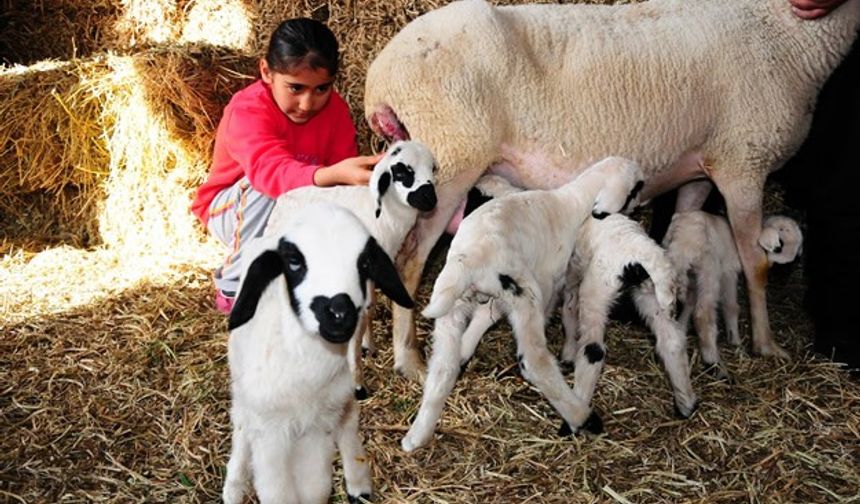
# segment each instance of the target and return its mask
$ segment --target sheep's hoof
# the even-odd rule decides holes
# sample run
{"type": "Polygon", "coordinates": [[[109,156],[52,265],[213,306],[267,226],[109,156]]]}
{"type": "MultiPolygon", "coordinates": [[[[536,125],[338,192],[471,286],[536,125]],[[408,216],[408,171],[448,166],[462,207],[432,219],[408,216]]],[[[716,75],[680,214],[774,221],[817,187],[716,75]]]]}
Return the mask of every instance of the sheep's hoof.
{"type": "Polygon", "coordinates": [[[370,397],[369,391],[363,386],[359,386],[355,388],[354,393],[355,399],[361,401],[365,400],[370,397]]]}
{"type": "Polygon", "coordinates": [[[358,496],[348,495],[348,502],[351,504],[359,504],[362,502],[369,502],[371,499],[371,494],[363,493],[358,496]]]}
{"type": "Polygon", "coordinates": [[[717,381],[724,381],[730,384],[733,383],[731,376],[725,368],[719,361],[714,363],[705,363],[705,372],[715,379],[717,381]]]}
{"type": "Polygon", "coordinates": [[[467,360],[461,363],[457,379],[459,380],[466,371],[468,367],[470,360],[471,359],[467,359],[467,360]]]}
{"type": "Polygon", "coordinates": [[[790,355],[782,348],[773,341],[768,341],[767,343],[759,345],[754,345],[753,350],[755,354],[765,357],[774,357],[785,360],[791,360],[790,355]]]}
{"type": "Polygon", "coordinates": [[[686,408],[686,413],[676,402],[674,405],[674,412],[676,417],[682,419],[688,419],[698,410],[699,404],[698,400],[695,400],[692,405],[686,408]]]}
{"type": "Polygon", "coordinates": [[[573,435],[573,431],[565,420],[562,420],[562,423],[558,431],[558,436],[563,437],[569,437],[573,435]]]}

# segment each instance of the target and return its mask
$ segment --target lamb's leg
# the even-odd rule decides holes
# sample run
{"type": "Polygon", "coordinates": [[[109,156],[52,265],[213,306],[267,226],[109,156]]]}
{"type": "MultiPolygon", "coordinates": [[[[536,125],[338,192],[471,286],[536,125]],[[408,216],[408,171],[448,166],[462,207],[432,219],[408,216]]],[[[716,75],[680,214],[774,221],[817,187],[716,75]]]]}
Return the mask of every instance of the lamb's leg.
{"type": "Polygon", "coordinates": [[[596,413],[592,412],[587,403],[580,399],[566,383],[556,360],[547,348],[544,329],[545,319],[542,307],[534,300],[521,295],[513,298],[509,318],[517,342],[519,363],[521,372],[526,379],[536,386],[564,419],[559,435],[568,435],[582,429],[595,433],[602,433],[602,421],[596,413]]]}
{"type": "Polygon", "coordinates": [[[463,334],[460,349],[460,364],[462,370],[474,354],[481,338],[486,332],[496,321],[493,317],[493,306],[494,300],[491,299],[489,302],[478,305],[475,309],[469,322],[468,326],[463,334]]]}
{"type": "Polygon", "coordinates": [[[707,368],[711,369],[720,378],[726,378],[725,372],[721,364],[719,350],[717,344],[717,338],[718,330],[716,318],[716,310],[719,297],[719,278],[720,272],[716,271],[716,266],[705,266],[697,271],[696,284],[696,295],[694,321],[699,340],[702,359],[707,368]]]}
{"type": "MultiPolygon", "coordinates": [[[[415,226],[406,238],[397,257],[397,264],[404,286],[413,297],[418,288],[426,261],[430,252],[442,234],[460,202],[480,175],[480,170],[471,175],[467,173],[451,181],[446,185],[437,187],[437,207],[429,217],[418,217],[415,226]]],[[[392,324],[394,359],[394,368],[408,378],[422,383],[426,372],[417,344],[413,311],[392,303],[392,324]]]]}
{"type": "Polygon", "coordinates": [[[370,312],[369,308],[361,318],[348,347],[348,361],[353,380],[354,388],[354,395],[356,399],[363,400],[367,398],[369,394],[364,382],[362,358],[362,341],[370,331],[370,312]]]}
{"type": "Polygon", "coordinates": [[[576,358],[578,347],[578,327],[579,323],[578,316],[579,308],[578,293],[579,285],[569,276],[564,288],[564,295],[561,313],[562,321],[565,337],[564,343],[561,354],[561,359],[563,364],[573,364],[576,358]]]}
{"type": "Polygon", "coordinates": [[[702,208],[713,187],[712,181],[706,179],[700,180],[693,180],[679,187],[678,192],[675,209],[676,213],[698,210],[702,208]]]}
{"type": "Polygon", "coordinates": [[[617,276],[611,275],[612,278],[602,278],[595,274],[595,270],[589,270],[586,274],[580,287],[579,314],[579,323],[580,337],[576,355],[574,379],[574,393],[586,404],[590,403],[596,388],[597,382],[603,367],[605,353],[604,334],[609,310],[621,286],[621,279],[617,276]]]}
{"type": "Polygon", "coordinates": [[[281,434],[271,434],[255,437],[251,442],[251,455],[254,486],[260,504],[275,504],[287,502],[301,502],[293,475],[290,460],[293,448],[281,434]]]}
{"type": "Polygon", "coordinates": [[[225,504],[240,504],[248,488],[248,483],[250,478],[251,460],[250,442],[247,436],[246,428],[242,413],[237,410],[236,406],[232,406],[231,417],[233,425],[232,438],[232,447],[222,494],[225,504]]]}
{"type": "Polygon", "coordinates": [[[762,193],[765,179],[758,180],[757,173],[764,174],[768,172],[763,169],[758,171],[752,169],[745,173],[732,172],[734,177],[726,181],[714,180],[725,198],[728,216],[742,265],[747,285],[753,333],[753,351],[763,356],[771,356],[788,359],[789,354],[773,340],[769,322],[766,297],[767,274],[769,267],[766,255],[757,242],[762,226],[762,193]]]}
{"type": "Polygon", "coordinates": [[[647,282],[633,290],[633,297],[637,310],[646,322],[656,337],[656,351],[668,375],[673,391],[675,405],[677,413],[684,418],[689,418],[697,407],[698,403],[690,378],[691,371],[686,348],[686,333],[682,331],[679,323],[672,319],[666,311],[660,309],[653,291],[653,284],[647,282]]]}
{"type": "Polygon", "coordinates": [[[375,289],[371,289],[370,294],[370,300],[368,308],[366,311],[366,319],[367,317],[366,327],[361,339],[361,350],[362,355],[366,354],[373,355],[377,352],[372,333],[373,321],[375,319],[377,298],[375,289]]]}
{"type": "Polygon", "coordinates": [[[336,442],[341,456],[346,487],[348,495],[353,499],[360,497],[369,500],[371,496],[371,481],[370,466],[363,445],[363,441],[359,429],[359,405],[351,401],[344,414],[336,435],[336,442]]]}
{"type": "Polygon", "coordinates": [[[739,326],[738,322],[739,312],[739,307],[737,299],[738,274],[733,272],[725,272],[721,281],[722,305],[724,320],[727,336],[729,343],[736,346],[740,345],[739,326]]]}
{"type": "Polygon", "coordinates": [[[401,441],[401,445],[404,451],[411,452],[428,443],[432,436],[447,398],[450,394],[459,374],[459,360],[461,344],[461,336],[466,326],[469,308],[462,302],[458,302],[450,312],[444,316],[436,319],[433,334],[433,349],[429,361],[429,370],[427,379],[424,384],[422,402],[416,417],[407,433],[401,441]]]}
{"type": "Polygon", "coordinates": [[[320,429],[308,431],[295,441],[295,445],[289,458],[289,465],[296,491],[299,501],[283,500],[277,502],[324,503],[328,502],[332,487],[332,468],[335,452],[335,445],[332,433],[326,433],[320,429]]]}

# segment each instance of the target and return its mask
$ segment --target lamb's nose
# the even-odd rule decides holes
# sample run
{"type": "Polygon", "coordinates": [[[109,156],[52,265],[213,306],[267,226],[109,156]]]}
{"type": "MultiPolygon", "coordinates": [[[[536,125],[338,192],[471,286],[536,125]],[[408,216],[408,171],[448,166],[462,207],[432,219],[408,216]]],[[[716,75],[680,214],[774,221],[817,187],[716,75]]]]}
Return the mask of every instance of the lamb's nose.
{"type": "Polygon", "coordinates": [[[410,193],[407,198],[408,203],[413,207],[421,211],[429,211],[434,209],[437,203],[437,198],[434,187],[431,183],[426,183],[410,193]]]}

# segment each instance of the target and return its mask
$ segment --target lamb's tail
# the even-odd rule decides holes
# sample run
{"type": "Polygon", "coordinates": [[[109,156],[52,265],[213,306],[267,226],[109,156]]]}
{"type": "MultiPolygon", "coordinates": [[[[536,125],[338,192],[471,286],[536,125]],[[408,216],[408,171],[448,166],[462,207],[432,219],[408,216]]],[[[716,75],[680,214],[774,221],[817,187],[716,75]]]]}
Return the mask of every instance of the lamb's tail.
{"type": "Polygon", "coordinates": [[[429,303],[422,312],[423,317],[434,319],[438,318],[448,313],[452,308],[455,302],[465,293],[471,282],[470,272],[464,263],[465,256],[459,255],[448,258],[444,267],[437,277],[429,303]]]}

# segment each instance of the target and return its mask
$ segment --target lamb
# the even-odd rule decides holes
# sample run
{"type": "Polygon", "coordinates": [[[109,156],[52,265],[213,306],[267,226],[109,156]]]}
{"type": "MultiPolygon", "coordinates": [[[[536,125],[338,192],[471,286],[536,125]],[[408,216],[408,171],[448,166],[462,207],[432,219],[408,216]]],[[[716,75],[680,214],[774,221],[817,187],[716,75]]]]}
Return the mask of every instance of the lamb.
{"type": "MultiPolygon", "coordinates": [[[[410,229],[413,227],[420,212],[428,212],[434,209],[436,202],[434,183],[435,160],[431,152],[418,141],[399,141],[390,146],[385,156],[373,169],[369,186],[302,187],[291,191],[279,197],[274,208],[265,234],[278,229],[282,222],[295,212],[313,202],[320,201],[335,202],[347,208],[359,217],[388,256],[394,257],[410,229]]],[[[371,331],[375,303],[372,302],[359,328],[361,337],[354,339],[350,354],[350,361],[354,379],[356,398],[363,399],[367,397],[360,360],[362,347],[371,352],[375,351],[371,331]]]]}
{"type": "Polygon", "coordinates": [[[231,376],[233,444],[222,495],[226,504],[240,504],[251,475],[260,503],[326,503],[331,492],[332,466],[336,446],[341,452],[349,501],[371,495],[370,471],[358,429],[358,406],[354,399],[347,357],[349,341],[366,309],[370,279],[395,302],[410,308],[412,303],[390,259],[359,220],[349,211],[331,203],[316,203],[298,211],[288,223],[249,244],[249,252],[243,255],[243,272],[238,297],[229,319],[228,358],[231,376]]]}
{"type": "Polygon", "coordinates": [[[635,205],[643,182],[640,168],[625,158],[611,157],[599,162],[569,183],[551,191],[528,191],[488,202],[463,221],[450,246],[445,265],[437,277],[429,303],[423,312],[424,316],[435,319],[433,349],[421,406],[414,422],[401,443],[404,450],[412,451],[428,442],[458,374],[461,339],[471,314],[479,304],[489,304],[508,317],[517,343],[521,373],[542,392],[563,418],[562,433],[567,434],[583,429],[593,432],[602,432],[602,423],[599,416],[567,386],[555,360],[546,347],[544,329],[546,313],[553,307],[575,244],[578,230],[590,214],[599,218],[635,205]]]}
{"type": "MultiPolygon", "coordinates": [[[[650,238],[638,223],[621,214],[612,214],[601,220],[588,218],[582,225],[567,269],[562,307],[565,342],[561,357],[563,362],[572,363],[576,360],[574,392],[587,403],[591,400],[604,359],[596,357],[605,355],[604,335],[609,310],[620,292],[626,279],[636,284],[633,293],[637,308],[656,336],[658,354],[664,363],[674,391],[676,414],[688,418],[697,408],[697,400],[691,384],[685,334],[673,318],[676,280],[673,267],[664,249],[650,238]]],[[[489,305],[482,305],[475,309],[461,345],[461,367],[471,358],[480,338],[497,318],[489,305]]],[[[469,194],[470,205],[522,191],[495,174],[481,177],[469,194]]]]}
{"type": "MultiPolygon", "coordinates": [[[[772,338],[766,309],[765,280],[766,256],[755,243],[761,231],[762,191],[766,178],[794,153],[807,133],[819,88],[851,46],[860,25],[860,0],[849,0],[824,18],[811,22],[794,17],[786,0],[659,0],[623,5],[536,5],[494,6],[482,0],[462,0],[417,17],[392,38],[369,66],[365,90],[365,116],[372,128],[384,138],[421,138],[437,156],[437,210],[419,221],[396,259],[410,293],[417,288],[428,254],[470,188],[488,167],[518,186],[533,189],[557,187],[575,176],[593,161],[614,153],[634,160],[642,166],[647,181],[641,197],[646,200],[695,179],[711,179],[724,197],[750,295],[754,351],[762,355],[789,356],[772,338]]],[[[409,341],[394,366],[416,379],[425,372],[415,346],[412,313],[395,308],[393,315],[394,341],[409,341]]]]}
{"type": "MultiPolygon", "coordinates": [[[[703,362],[721,378],[729,376],[721,363],[717,343],[717,330],[716,312],[717,302],[721,304],[727,336],[730,344],[739,345],[737,286],[741,262],[726,218],[701,211],[691,211],[674,214],[663,242],[676,273],[680,296],[684,300],[684,307],[679,319],[685,332],[691,315],[695,311],[695,324],[700,343],[700,350],[703,362]],[[695,279],[695,288],[689,285],[689,278],[695,279]]],[[[793,261],[802,251],[802,233],[796,221],[785,216],[773,215],[764,219],[763,228],[758,240],[758,245],[767,258],[767,267],[775,263],[787,263],[793,261]]]]}

